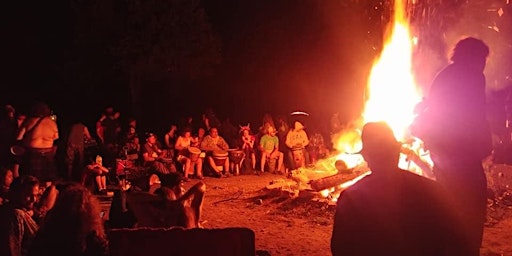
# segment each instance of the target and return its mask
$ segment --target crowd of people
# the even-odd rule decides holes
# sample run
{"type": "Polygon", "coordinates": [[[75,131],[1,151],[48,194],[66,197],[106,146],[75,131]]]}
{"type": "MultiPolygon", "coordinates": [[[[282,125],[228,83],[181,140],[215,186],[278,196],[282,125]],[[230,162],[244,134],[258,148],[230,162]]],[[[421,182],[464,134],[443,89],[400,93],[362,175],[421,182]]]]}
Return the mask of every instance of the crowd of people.
{"type": "MultiPolygon", "coordinates": [[[[140,136],[135,119],[129,119],[125,130],[120,123],[120,113],[108,106],[97,121],[92,133],[84,123],[77,121],[70,127],[65,148],[65,167],[59,171],[56,162],[56,141],[60,138],[56,117],[46,103],[37,103],[26,116],[17,114],[13,105],[5,106],[6,117],[1,121],[2,134],[0,144],[1,157],[0,226],[0,255],[108,255],[108,241],[97,195],[108,195],[109,185],[115,185],[109,219],[109,227],[173,227],[194,228],[201,227],[200,216],[207,185],[202,181],[205,175],[221,178],[239,174],[241,161],[246,161],[243,171],[259,175],[268,172],[286,174],[289,170],[307,166],[328,152],[320,135],[308,136],[303,122],[297,118],[277,119],[277,127],[268,113],[255,134],[248,124],[237,129],[219,121],[211,109],[205,112],[198,127],[193,125],[193,118],[189,117],[183,124],[171,125],[161,142],[156,134],[149,131],[140,136]],[[194,178],[199,180],[187,192],[182,185],[194,178]]],[[[413,134],[423,140],[434,161],[435,182],[397,168],[401,147],[385,122],[369,122],[362,129],[362,154],[372,173],[342,192],[338,200],[331,241],[332,255],[479,255],[486,209],[486,180],[481,161],[492,152],[491,136],[485,118],[485,78],[482,73],[490,50],[481,40],[467,37],[455,46],[451,64],[436,77],[426,104],[413,128],[413,134]]]]}

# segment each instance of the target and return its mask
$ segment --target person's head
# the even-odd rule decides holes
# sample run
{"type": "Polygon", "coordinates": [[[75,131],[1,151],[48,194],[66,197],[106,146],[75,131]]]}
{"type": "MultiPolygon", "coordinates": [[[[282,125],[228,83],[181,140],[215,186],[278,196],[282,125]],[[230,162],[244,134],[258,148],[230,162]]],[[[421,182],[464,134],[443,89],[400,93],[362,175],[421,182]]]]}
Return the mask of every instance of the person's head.
{"type": "Polygon", "coordinates": [[[250,124],[245,125],[247,126],[241,126],[240,124],[240,133],[244,136],[246,136],[250,134],[251,130],[250,128],[250,124]]]}
{"type": "Polygon", "coordinates": [[[55,234],[56,235],[66,235],[64,236],[82,235],[86,236],[88,232],[95,231],[98,236],[104,236],[103,222],[100,215],[101,209],[98,199],[86,188],[80,184],[76,183],[70,183],[62,189],[60,191],[54,206],[47,216],[41,228],[50,233],[50,224],[52,230],[62,234],[55,234]],[[74,232],[71,234],[63,234],[61,232],[67,233],[66,231],[74,232]]]}
{"type": "Polygon", "coordinates": [[[182,132],[182,136],[185,138],[190,138],[191,136],[191,132],[190,128],[184,128],[182,132]]]}
{"type": "Polygon", "coordinates": [[[51,111],[50,107],[45,103],[43,102],[39,102],[34,105],[33,105],[31,109],[30,114],[33,117],[44,117],[49,116],[51,115],[51,111]]]}
{"type": "Polygon", "coordinates": [[[268,126],[267,129],[267,134],[271,136],[273,136],[275,132],[275,130],[273,126],[268,126]]]}
{"type": "Polygon", "coordinates": [[[15,112],[16,114],[15,108],[11,105],[5,105],[5,108],[4,108],[6,116],[7,117],[11,119],[15,117],[15,112]]]}
{"type": "Polygon", "coordinates": [[[104,113],[105,116],[112,116],[114,113],[114,108],[111,106],[109,106],[105,108],[104,113]]]}
{"type": "Polygon", "coordinates": [[[472,37],[468,37],[461,40],[455,45],[451,59],[455,63],[461,64],[463,65],[472,67],[479,71],[483,71],[485,67],[486,61],[490,51],[488,46],[481,40],[472,37]]]}
{"type": "Polygon", "coordinates": [[[183,180],[182,176],[178,173],[174,173],[165,174],[161,175],[160,178],[161,186],[171,189],[178,198],[185,193],[185,190],[183,186],[183,180]]]}
{"type": "Polygon", "coordinates": [[[13,181],[14,177],[12,170],[7,168],[2,168],[0,172],[1,185],[5,187],[10,187],[13,181]]]}
{"type": "Polygon", "coordinates": [[[198,137],[204,137],[204,136],[206,132],[204,128],[199,128],[198,131],[198,137]]]}
{"type": "Polygon", "coordinates": [[[304,129],[304,127],[301,122],[297,121],[295,121],[294,124],[294,129],[295,131],[299,131],[303,129],[304,129]]]}
{"type": "Polygon", "coordinates": [[[156,142],[156,135],[153,133],[149,132],[145,134],[146,142],[150,143],[151,144],[155,144],[156,142]]]}
{"type": "Polygon", "coordinates": [[[20,207],[29,210],[33,209],[34,205],[38,202],[40,194],[40,185],[39,181],[36,177],[32,176],[21,176],[14,179],[10,187],[9,192],[9,196],[10,200],[16,207],[20,207]]]}
{"type": "Polygon", "coordinates": [[[372,171],[375,169],[379,169],[385,170],[391,167],[397,167],[400,154],[401,145],[395,138],[393,131],[386,123],[381,121],[382,122],[370,122],[364,125],[361,136],[363,148],[362,147],[361,153],[372,171]]]}
{"type": "Polygon", "coordinates": [[[131,127],[134,127],[134,129],[137,125],[137,120],[134,118],[130,118],[128,121],[128,125],[131,127]]]}
{"type": "Polygon", "coordinates": [[[25,121],[26,117],[26,115],[21,113],[18,113],[17,117],[18,123],[18,125],[20,125],[25,121]]]}
{"type": "Polygon", "coordinates": [[[219,136],[218,129],[216,127],[212,127],[210,130],[210,132],[209,132],[211,137],[213,138],[217,138],[219,136]]]}
{"type": "Polygon", "coordinates": [[[128,134],[132,135],[136,133],[136,131],[135,127],[131,126],[130,125],[128,132],[128,134]]]}

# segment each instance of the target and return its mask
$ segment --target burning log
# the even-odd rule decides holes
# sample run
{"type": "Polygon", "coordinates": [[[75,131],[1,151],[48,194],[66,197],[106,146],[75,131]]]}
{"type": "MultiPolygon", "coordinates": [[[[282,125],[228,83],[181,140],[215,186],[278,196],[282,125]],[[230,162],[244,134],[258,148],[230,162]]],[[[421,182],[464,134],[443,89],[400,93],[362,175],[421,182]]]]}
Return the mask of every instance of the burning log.
{"type": "Polygon", "coordinates": [[[361,175],[359,172],[352,172],[350,173],[340,173],[330,176],[322,178],[316,180],[312,180],[308,183],[310,184],[312,189],[318,192],[329,188],[335,187],[342,184],[346,182],[354,179],[361,175]]]}

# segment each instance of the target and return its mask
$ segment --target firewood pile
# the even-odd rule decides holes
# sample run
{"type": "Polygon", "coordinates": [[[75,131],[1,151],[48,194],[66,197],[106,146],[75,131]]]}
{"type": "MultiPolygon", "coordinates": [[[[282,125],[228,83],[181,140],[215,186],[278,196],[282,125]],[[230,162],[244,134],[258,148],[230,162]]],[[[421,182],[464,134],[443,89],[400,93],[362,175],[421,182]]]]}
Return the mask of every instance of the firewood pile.
{"type": "Polygon", "coordinates": [[[348,168],[346,163],[333,157],[321,161],[314,166],[305,168],[300,168],[291,171],[287,178],[273,180],[265,188],[274,193],[280,193],[282,197],[295,198],[299,197],[304,198],[310,198],[316,201],[320,200],[330,204],[335,204],[337,197],[342,190],[346,188],[346,184],[363,176],[369,171],[365,163],[363,162],[352,168],[348,168]]]}

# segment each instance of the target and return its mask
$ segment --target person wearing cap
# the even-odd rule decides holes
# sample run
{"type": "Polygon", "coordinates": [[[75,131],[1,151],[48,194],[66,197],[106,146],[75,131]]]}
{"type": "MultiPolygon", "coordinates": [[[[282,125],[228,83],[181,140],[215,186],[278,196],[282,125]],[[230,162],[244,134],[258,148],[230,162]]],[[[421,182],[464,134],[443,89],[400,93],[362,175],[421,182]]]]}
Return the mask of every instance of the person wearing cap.
{"type": "Polygon", "coordinates": [[[363,148],[361,153],[367,163],[371,173],[341,193],[338,200],[331,240],[331,250],[333,255],[455,255],[464,255],[462,246],[461,231],[449,202],[445,200],[446,192],[436,182],[405,170],[398,169],[401,145],[395,138],[392,129],[384,122],[371,122],[364,126],[362,132],[362,140],[363,148]]]}
{"type": "Polygon", "coordinates": [[[171,171],[163,163],[159,161],[164,153],[157,145],[157,140],[155,134],[151,133],[146,133],[146,142],[141,149],[145,167],[158,172],[159,173],[168,173],[171,171]]]}

